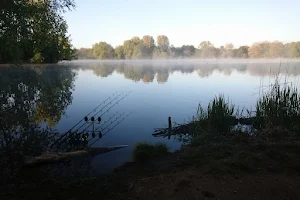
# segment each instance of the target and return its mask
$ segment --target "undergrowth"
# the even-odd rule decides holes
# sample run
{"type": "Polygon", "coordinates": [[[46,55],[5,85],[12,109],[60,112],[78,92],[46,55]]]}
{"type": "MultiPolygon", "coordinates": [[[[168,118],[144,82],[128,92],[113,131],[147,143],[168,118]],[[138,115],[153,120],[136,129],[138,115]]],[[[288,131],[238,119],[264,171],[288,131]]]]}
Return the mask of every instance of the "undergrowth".
{"type": "Polygon", "coordinates": [[[133,157],[135,161],[143,161],[159,157],[168,153],[169,151],[169,150],[166,144],[162,143],[158,143],[153,145],[146,142],[139,142],[141,143],[137,143],[134,149],[133,153],[133,157]]]}

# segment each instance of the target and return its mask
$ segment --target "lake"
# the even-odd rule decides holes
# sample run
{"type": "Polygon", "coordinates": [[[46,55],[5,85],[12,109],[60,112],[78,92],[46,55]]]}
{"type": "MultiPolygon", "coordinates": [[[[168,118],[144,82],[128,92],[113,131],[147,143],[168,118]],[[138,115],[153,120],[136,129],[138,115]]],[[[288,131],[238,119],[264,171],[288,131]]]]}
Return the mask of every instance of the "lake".
{"type": "Polygon", "coordinates": [[[168,116],[172,117],[172,121],[180,124],[190,120],[195,113],[199,103],[205,106],[218,94],[222,94],[241,109],[249,109],[254,110],[256,101],[261,93],[278,77],[281,81],[287,80],[297,84],[300,76],[300,61],[276,60],[271,61],[263,60],[186,60],[152,61],[112,61],[78,60],[79,61],[64,62],[54,65],[30,65],[22,67],[0,67],[0,93],[2,109],[5,110],[12,106],[20,105],[17,111],[6,115],[6,119],[11,121],[11,127],[16,129],[20,126],[25,124],[27,118],[44,127],[48,126],[61,133],[65,133],[90,112],[111,95],[111,99],[103,103],[92,115],[105,106],[102,111],[94,117],[100,116],[104,111],[108,110],[101,118],[104,125],[106,134],[99,140],[95,138],[93,146],[103,146],[130,145],[126,148],[97,156],[92,158],[91,166],[100,173],[106,173],[128,161],[132,160],[132,150],[137,142],[146,141],[152,143],[165,142],[172,151],[180,148],[181,143],[174,139],[155,137],[151,136],[155,128],[168,127],[168,116]]]}

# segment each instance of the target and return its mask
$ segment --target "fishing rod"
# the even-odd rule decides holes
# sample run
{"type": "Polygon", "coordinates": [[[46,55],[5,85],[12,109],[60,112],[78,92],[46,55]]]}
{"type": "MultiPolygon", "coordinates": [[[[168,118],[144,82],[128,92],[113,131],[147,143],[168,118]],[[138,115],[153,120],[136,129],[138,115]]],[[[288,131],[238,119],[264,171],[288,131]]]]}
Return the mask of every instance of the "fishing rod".
{"type": "MultiPolygon", "coordinates": [[[[131,92],[126,93],[122,98],[121,98],[117,101],[105,111],[99,116],[103,116],[105,114],[112,108],[122,100],[128,96],[131,92]]],[[[94,116],[101,112],[102,112],[102,110],[107,106],[104,107],[99,111],[97,113],[96,112],[94,116]]],[[[112,104],[110,103],[106,105],[112,104]]]]}
{"type": "MultiPolygon", "coordinates": [[[[114,114],[107,120],[102,124],[102,126],[106,124],[115,116],[120,112],[117,112],[114,114]]],[[[91,126],[91,124],[83,130],[81,131],[84,132],[91,126]]],[[[95,131],[97,131],[100,127],[100,126],[94,130],[95,131]]]]}
{"type": "MultiPolygon", "coordinates": [[[[105,129],[111,125],[121,117],[125,114],[125,112],[123,113],[117,117],[116,118],[115,120],[111,121],[109,125],[108,125],[99,132],[99,137],[102,137],[102,133],[105,129]]],[[[89,142],[95,138],[93,137],[89,139],[88,142],[89,142]]],[[[96,131],[100,128],[102,127],[98,127],[95,131],[96,131]]]]}
{"type": "MultiPolygon", "coordinates": [[[[121,98],[117,101],[105,111],[101,114],[101,117],[105,114],[112,108],[117,104],[131,93],[132,92],[129,92],[127,93],[121,98]]],[[[114,100],[119,99],[117,98],[123,94],[123,92],[118,95],[112,100],[108,103],[96,113],[95,113],[93,117],[97,115],[98,113],[102,112],[104,108],[111,104],[114,100]]],[[[72,135],[76,134],[77,135],[81,134],[79,133],[75,133],[80,130],[79,129],[85,125],[87,124],[83,124],[83,125],[79,127],[80,128],[76,130],[72,135]]],[[[66,141],[67,138],[64,139],[64,140],[60,142],[57,146],[59,147],[64,141],[66,141]]],[[[84,130],[87,130],[92,124],[92,123],[88,125],[84,130]]],[[[86,118],[87,117],[83,118],[86,119],[86,118]]]]}
{"type": "MultiPolygon", "coordinates": [[[[100,112],[106,107],[109,105],[120,96],[123,92],[122,92],[118,95],[104,106],[104,107],[101,108],[100,112]]],[[[85,123],[79,127],[75,132],[79,131],[81,127],[82,128],[85,124],[86,125],[85,123]]],[[[99,111],[92,116],[93,117],[95,117],[99,112],[99,111]]],[[[87,115],[83,120],[87,121],[87,115]]],[[[85,129],[86,130],[91,124],[85,129]]]]}
{"type": "MultiPolygon", "coordinates": [[[[122,114],[118,116],[115,120],[111,121],[111,123],[106,126],[106,127],[101,129],[101,131],[103,131],[115,122],[126,113],[124,111],[122,114]]],[[[99,126],[98,130],[100,128],[99,126]]]]}
{"type": "MultiPolygon", "coordinates": [[[[123,113],[116,118],[115,120],[111,121],[112,122],[100,131],[99,132],[99,136],[101,139],[102,135],[102,132],[107,128],[113,124],[115,122],[121,117],[125,114],[125,112],[123,113]]],[[[88,143],[95,138],[95,133],[96,129],[95,131],[93,131],[94,136],[91,136],[93,137],[89,139],[88,142],[88,143]]],[[[99,126],[97,130],[99,129],[100,128],[99,126]]]]}
{"type": "MultiPolygon", "coordinates": [[[[82,119],[77,123],[70,129],[66,132],[51,145],[50,148],[56,143],[62,139],[64,137],[73,129],[78,125],[84,120],[84,118],[82,119]]],[[[99,104],[99,105],[86,115],[87,116],[89,115],[96,110],[103,104],[108,100],[110,99],[118,93],[119,92],[116,92],[114,93],[106,99],[99,104]]],[[[122,91],[121,95],[123,93],[122,91]]]]}
{"type": "MultiPolygon", "coordinates": [[[[89,136],[89,133],[87,133],[91,131],[87,131],[88,132],[84,134],[84,133],[88,127],[86,129],[80,132],[75,134],[74,136],[78,139],[82,133],[82,137],[81,135],[82,138],[86,137],[87,140],[89,136]]],[[[91,141],[96,136],[95,131],[97,131],[100,127],[101,129],[100,125],[97,129],[92,131],[93,132],[92,134],[92,138],[90,138],[87,142],[87,143],[91,141]]],[[[106,121],[105,122],[103,125],[104,125],[110,122],[119,112],[117,112],[114,114],[106,121]]],[[[125,112],[123,113],[116,118],[117,119],[118,119],[123,115],[125,114],[125,112]]],[[[70,144],[66,143],[65,143],[64,147],[65,145],[65,147],[70,144]]]]}
{"type": "Polygon", "coordinates": [[[132,112],[128,114],[119,121],[118,122],[117,124],[116,124],[103,134],[102,137],[100,137],[93,142],[88,146],[90,146],[94,144],[100,139],[105,136],[105,135],[111,131],[118,125],[122,122],[128,117],[130,117],[128,116],[132,114],[132,112]]]}
{"type": "MultiPolygon", "coordinates": [[[[111,108],[112,108],[122,100],[130,94],[130,92],[129,92],[116,102],[110,107],[99,116],[101,117],[107,113],[108,113],[111,108]]],[[[85,130],[84,128],[84,131],[88,129],[92,124],[88,125],[86,128],[85,130]]],[[[95,114],[95,115],[102,111],[102,109],[95,114]]]]}
{"type": "MultiPolygon", "coordinates": [[[[105,114],[112,108],[122,100],[130,94],[130,92],[129,92],[116,102],[110,107],[99,116],[101,117],[105,114]]],[[[112,100],[110,103],[109,103],[96,113],[95,114],[93,117],[94,117],[99,113],[103,111],[103,109],[113,102],[112,100]]],[[[89,124],[83,131],[87,130],[92,124],[89,124]]],[[[80,129],[82,127],[81,125],[80,129]]],[[[78,132],[78,129],[77,130],[78,132]]]]}

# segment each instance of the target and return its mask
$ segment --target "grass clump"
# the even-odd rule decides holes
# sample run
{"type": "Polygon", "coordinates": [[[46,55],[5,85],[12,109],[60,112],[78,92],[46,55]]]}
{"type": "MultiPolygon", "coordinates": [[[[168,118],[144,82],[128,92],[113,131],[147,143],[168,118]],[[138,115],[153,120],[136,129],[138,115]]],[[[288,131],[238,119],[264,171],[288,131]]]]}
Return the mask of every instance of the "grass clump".
{"type": "Polygon", "coordinates": [[[261,97],[258,101],[256,105],[256,119],[254,124],[255,128],[259,129],[263,129],[269,126],[278,126],[283,127],[289,130],[299,130],[300,118],[300,95],[298,90],[295,86],[286,84],[280,85],[277,80],[274,85],[272,85],[270,90],[261,97]]]}
{"type": "MultiPolygon", "coordinates": [[[[222,132],[230,130],[230,128],[235,122],[236,118],[234,114],[235,113],[235,109],[234,105],[229,103],[229,101],[226,101],[223,95],[220,95],[216,97],[208,104],[207,109],[203,109],[203,107],[199,104],[196,115],[195,126],[196,129],[200,129],[212,132],[216,132],[220,131],[222,132]]],[[[200,131],[195,131],[198,132],[200,131]]]]}
{"type": "Polygon", "coordinates": [[[155,158],[168,153],[169,151],[169,150],[166,144],[162,143],[158,143],[153,145],[146,142],[140,142],[142,143],[137,143],[133,152],[133,156],[135,161],[144,161],[155,158]]]}

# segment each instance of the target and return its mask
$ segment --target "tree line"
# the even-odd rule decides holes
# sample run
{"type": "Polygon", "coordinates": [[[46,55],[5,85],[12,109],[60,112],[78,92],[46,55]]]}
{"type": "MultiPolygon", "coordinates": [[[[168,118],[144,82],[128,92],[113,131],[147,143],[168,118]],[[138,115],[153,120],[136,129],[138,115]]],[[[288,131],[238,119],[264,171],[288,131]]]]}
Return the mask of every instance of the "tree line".
{"type": "Polygon", "coordinates": [[[229,43],[219,48],[215,47],[210,41],[202,41],[197,48],[192,45],[184,45],[180,47],[175,47],[171,45],[167,36],[163,35],[159,35],[155,41],[153,37],[149,35],[146,35],[141,38],[135,36],[129,40],[125,40],[122,45],[120,45],[114,48],[109,44],[103,41],[95,44],[90,48],[82,48],[77,50],[77,54],[78,58],[88,58],[105,60],[106,59],[156,59],[179,58],[280,58],[300,58],[300,41],[283,44],[281,41],[275,41],[271,42],[267,41],[259,42],[255,43],[250,46],[241,46],[235,49],[233,44],[229,43]]]}
{"type": "Polygon", "coordinates": [[[29,63],[55,63],[61,60],[68,59],[68,60],[72,59],[75,52],[71,44],[70,38],[67,34],[67,23],[63,18],[62,13],[75,7],[74,0],[1,0],[0,9],[0,63],[18,63],[22,62],[29,63]]]}

